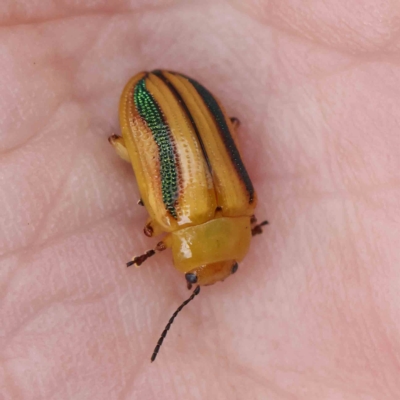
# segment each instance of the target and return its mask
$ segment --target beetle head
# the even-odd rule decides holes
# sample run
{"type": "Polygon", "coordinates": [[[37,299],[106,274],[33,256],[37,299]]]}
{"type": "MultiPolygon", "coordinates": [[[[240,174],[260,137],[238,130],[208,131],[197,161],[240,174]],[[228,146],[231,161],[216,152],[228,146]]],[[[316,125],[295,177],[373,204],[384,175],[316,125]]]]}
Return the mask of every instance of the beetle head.
{"type": "Polygon", "coordinates": [[[238,263],[234,260],[228,260],[226,261],[222,261],[209,264],[202,265],[192,270],[185,274],[188,289],[191,289],[192,285],[195,284],[203,286],[211,285],[219,281],[222,281],[232,274],[236,272],[238,268],[238,263]]]}

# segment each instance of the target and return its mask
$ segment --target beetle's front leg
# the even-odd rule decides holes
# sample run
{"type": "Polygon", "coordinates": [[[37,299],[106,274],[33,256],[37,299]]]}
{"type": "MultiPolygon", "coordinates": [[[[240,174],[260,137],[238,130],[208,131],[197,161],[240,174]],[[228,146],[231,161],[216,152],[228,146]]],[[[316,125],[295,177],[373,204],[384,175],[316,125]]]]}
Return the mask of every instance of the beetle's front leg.
{"type": "Polygon", "coordinates": [[[142,255],[133,257],[131,261],[127,262],[126,266],[128,267],[134,265],[138,267],[145,261],[149,258],[156,254],[158,252],[160,252],[164,250],[168,247],[166,243],[162,241],[158,243],[154,249],[151,249],[147,251],[143,254],[142,255]]]}
{"type": "MultiPolygon", "coordinates": [[[[118,156],[127,162],[131,163],[127,149],[125,145],[123,137],[114,134],[108,138],[109,143],[113,146],[118,156]]],[[[139,205],[143,206],[144,204],[141,198],[140,198],[137,203],[139,205]]]]}
{"type": "Polygon", "coordinates": [[[114,148],[119,157],[128,162],[130,162],[128,151],[125,145],[123,137],[117,135],[113,135],[108,138],[109,143],[110,143],[114,148]]]}

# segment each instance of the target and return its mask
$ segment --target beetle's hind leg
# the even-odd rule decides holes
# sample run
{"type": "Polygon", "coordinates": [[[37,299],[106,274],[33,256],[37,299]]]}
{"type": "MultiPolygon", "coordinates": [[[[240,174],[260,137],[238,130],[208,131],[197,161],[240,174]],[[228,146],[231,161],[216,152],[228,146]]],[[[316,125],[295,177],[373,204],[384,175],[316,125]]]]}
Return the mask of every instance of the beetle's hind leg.
{"type": "MultiPolygon", "coordinates": [[[[253,236],[264,233],[263,232],[262,227],[269,224],[269,222],[265,220],[260,223],[253,226],[252,229],[252,236],[253,236]]],[[[250,219],[251,224],[255,224],[257,221],[257,220],[254,214],[250,219]]]]}
{"type": "Polygon", "coordinates": [[[239,119],[235,117],[231,117],[230,119],[233,126],[234,130],[238,130],[236,129],[239,128],[240,124],[240,120],[239,119]]]}
{"type": "Polygon", "coordinates": [[[147,251],[143,254],[142,255],[133,257],[131,261],[127,262],[126,266],[129,267],[133,265],[137,266],[138,267],[145,261],[149,258],[156,254],[157,252],[161,252],[167,248],[166,244],[162,241],[156,245],[155,249],[152,249],[147,251]]]}
{"type": "Polygon", "coordinates": [[[115,135],[113,135],[108,138],[109,143],[114,147],[114,148],[119,157],[128,162],[130,162],[129,154],[125,145],[124,140],[121,136],[115,135]]]}
{"type": "MultiPolygon", "coordinates": [[[[230,119],[232,127],[231,133],[233,138],[235,142],[237,142],[238,130],[238,129],[240,125],[240,121],[238,118],[234,117],[230,117],[230,119]]],[[[238,143],[235,144],[238,145],[238,143]]]]}
{"type": "MultiPolygon", "coordinates": [[[[114,134],[108,138],[109,143],[113,146],[118,156],[124,160],[130,163],[131,162],[129,156],[129,154],[125,145],[123,137],[114,134]]],[[[140,198],[137,203],[139,205],[144,206],[144,204],[141,198],[140,198]]]]}

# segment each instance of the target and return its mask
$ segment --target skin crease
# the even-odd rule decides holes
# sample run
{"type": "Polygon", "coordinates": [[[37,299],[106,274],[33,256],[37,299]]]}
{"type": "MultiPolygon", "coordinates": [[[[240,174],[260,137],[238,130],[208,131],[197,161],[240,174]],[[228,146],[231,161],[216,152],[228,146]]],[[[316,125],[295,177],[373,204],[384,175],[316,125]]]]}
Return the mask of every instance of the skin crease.
{"type": "Polygon", "coordinates": [[[0,91],[1,114],[0,167],[1,194],[0,273],[0,384],[2,399],[220,399],[358,399],[398,399],[400,391],[400,251],[400,134],[399,3],[390,0],[354,2],[332,0],[299,2],[294,0],[259,1],[159,1],[35,2],[4,0],[1,12],[0,91]],[[231,115],[240,118],[239,140],[244,159],[259,195],[258,218],[271,221],[262,236],[255,237],[248,255],[232,278],[204,289],[176,320],[155,364],[148,362],[159,335],[178,304],[190,296],[182,275],[173,269],[169,253],[156,255],[139,269],[126,269],[123,263],[157,243],[141,234],[148,214],[136,204],[138,193],[131,167],[116,156],[106,137],[119,132],[117,112],[119,96],[126,81],[136,72],[157,67],[180,71],[200,81],[218,97],[231,115]]]}

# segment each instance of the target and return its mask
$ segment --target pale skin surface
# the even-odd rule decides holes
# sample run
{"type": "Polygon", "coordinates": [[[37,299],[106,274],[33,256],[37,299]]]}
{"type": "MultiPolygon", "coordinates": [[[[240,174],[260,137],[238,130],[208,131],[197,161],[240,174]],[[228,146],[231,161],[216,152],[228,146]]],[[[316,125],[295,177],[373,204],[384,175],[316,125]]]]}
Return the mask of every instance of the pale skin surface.
{"type": "Polygon", "coordinates": [[[0,90],[1,101],[1,219],[0,390],[3,399],[147,399],[319,399],[398,399],[400,391],[400,172],[400,132],[399,3],[395,1],[299,1],[291,0],[231,2],[145,1],[117,2],[35,2],[3,0],[1,11],[0,90]],[[140,270],[124,268],[124,262],[155,244],[141,233],[147,212],[136,204],[138,193],[130,166],[116,156],[106,137],[119,132],[117,114],[118,98],[127,79],[138,71],[158,67],[181,71],[199,80],[219,97],[230,114],[241,119],[239,138],[245,160],[259,195],[258,217],[271,221],[263,235],[255,237],[249,254],[234,277],[204,290],[176,321],[155,364],[148,361],[159,334],[175,308],[188,296],[183,277],[173,269],[168,251],[149,260],[140,270]]]}

